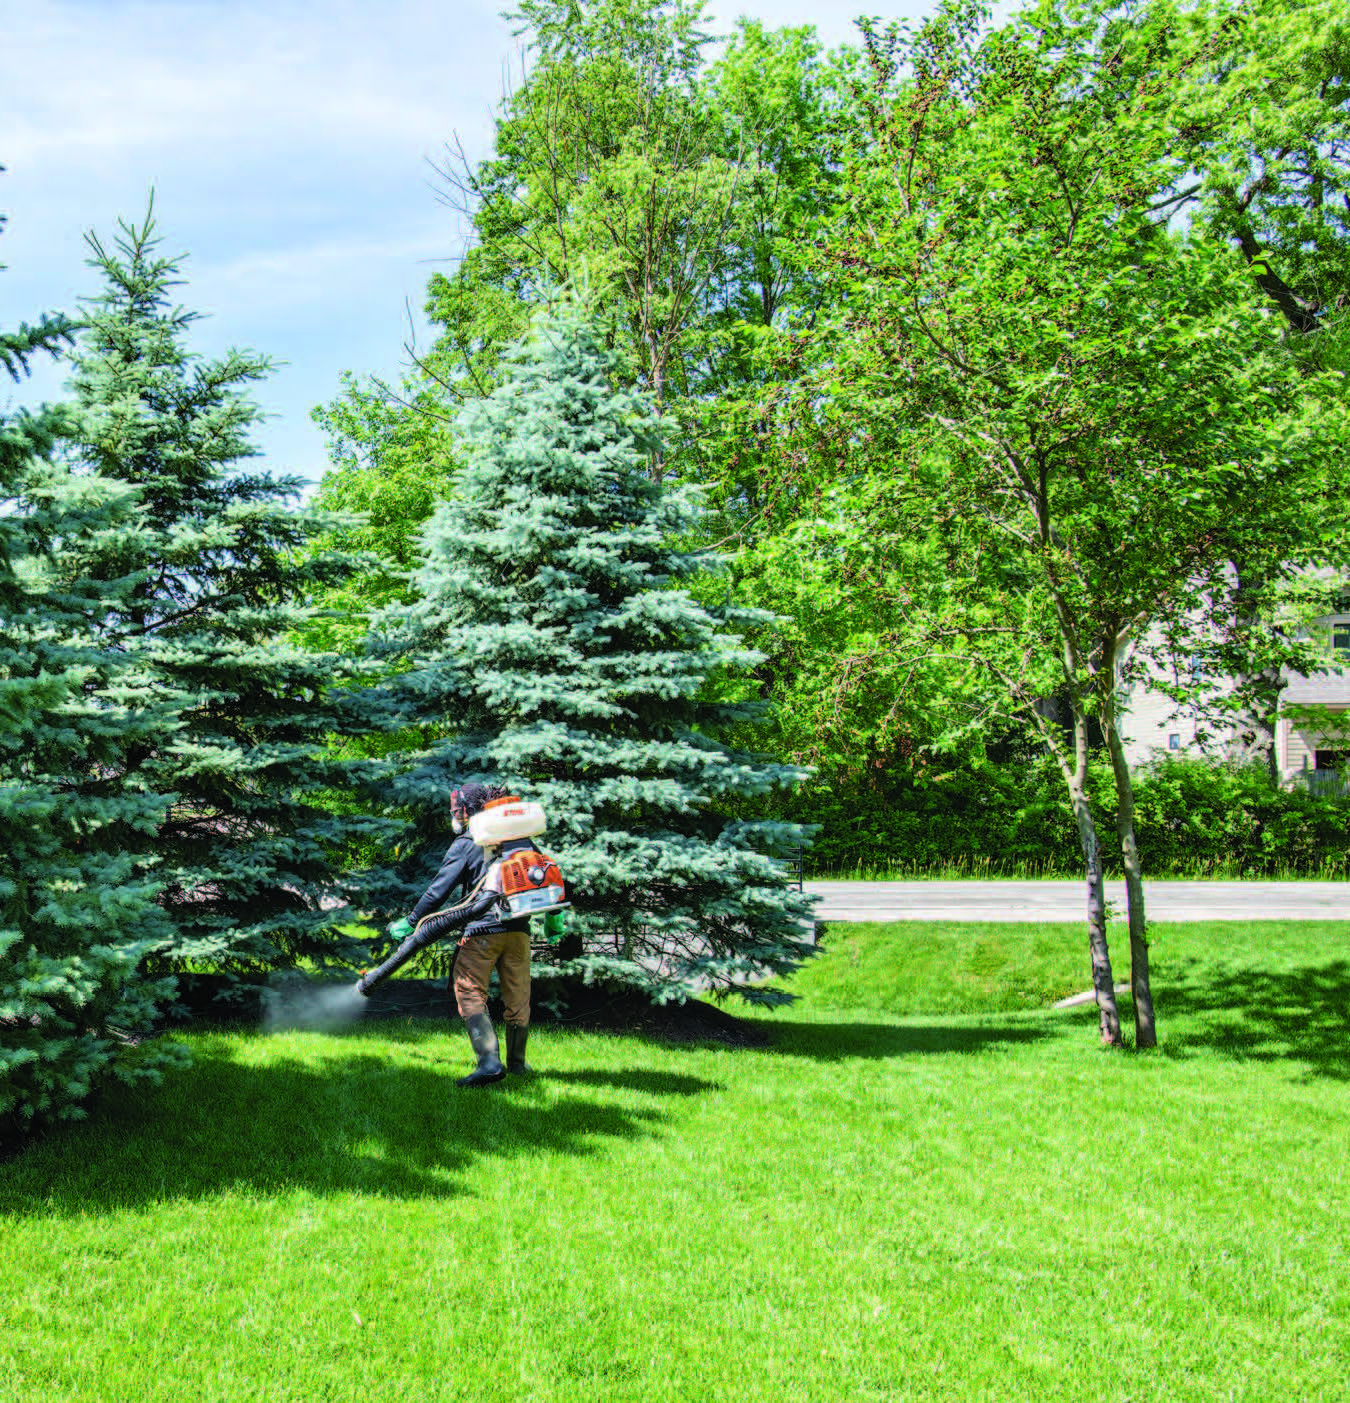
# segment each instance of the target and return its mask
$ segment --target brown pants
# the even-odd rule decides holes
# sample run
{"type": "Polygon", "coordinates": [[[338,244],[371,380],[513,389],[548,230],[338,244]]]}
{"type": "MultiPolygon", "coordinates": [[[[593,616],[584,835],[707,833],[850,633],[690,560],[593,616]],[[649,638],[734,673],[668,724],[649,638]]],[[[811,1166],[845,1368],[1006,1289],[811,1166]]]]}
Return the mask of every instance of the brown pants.
{"type": "Polygon", "coordinates": [[[507,1023],[522,1027],[528,1027],[530,1011],[530,944],[528,931],[499,930],[485,934],[469,936],[459,948],[454,969],[454,988],[459,1014],[466,1019],[486,1010],[489,975],[495,964],[498,970],[507,1023]]]}

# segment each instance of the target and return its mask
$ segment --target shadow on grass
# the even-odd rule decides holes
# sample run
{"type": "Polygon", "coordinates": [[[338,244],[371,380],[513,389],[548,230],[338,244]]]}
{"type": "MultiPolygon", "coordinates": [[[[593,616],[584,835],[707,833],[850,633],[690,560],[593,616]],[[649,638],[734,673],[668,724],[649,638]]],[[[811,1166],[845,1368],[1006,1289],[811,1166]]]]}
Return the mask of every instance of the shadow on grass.
{"type": "Polygon", "coordinates": [[[378,1199],[453,1198],[474,1193],[474,1174],[498,1172],[513,1156],[547,1154],[590,1156],[608,1139],[629,1140],[659,1133],[672,1117],[659,1106],[622,1106],[572,1089],[590,1086],[630,1089],[655,1098],[686,1097],[720,1089],[717,1083],[694,1076],[620,1070],[509,1078],[494,1087],[465,1090],[453,1083],[472,1066],[467,1044],[447,1047],[441,1030],[398,1029],[398,1056],[360,1046],[384,1041],[386,1032],[360,1029],[334,1035],[336,1041],[356,1045],[349,1055],[325,1058],[318,1066],[281,1056],[257,1066],[237,1059],[229,1040],[197,1047],[193,1066],[171,1074],[161,1087],[111,1090],[88,1121],[54,1131],[0,1167],[0,1213],[74,1215],[231,1194],[267,1198],[299,1188],[320,1195],[359,1193],[378,1199]],[[409,1061],[427,1042],[444,1047],[444,1059],[409,1061]]]}
{"type": "Polygon", "coordinates": [[[690,1096],[713,1090],[725,1090],[725,1085],[693,1076],[635,1068],[621,1071],[587,1070],[546,1071],[546,1079],[550,1085],[600,1086],[627,1089],[650,1095],[667,1096],[673,1095],[690,1096]]]}
{"type": "Polygon", "coordinates": [[[1304,1063],[1311,1075],[1350,1082],[1350,961],[1338,960],[1324,964],[1273,972],[1191,961],[1165,967],[1153,982],[1164,1055],[1183,1059],[1199,1048],[1236,1060],[1272,1062],[1284,1060],[1304,1063]],[[1186,1020],[1175,1034],[1168,1036],[1167,1021],[1174,1018],[1186,1020]]]}
{"type": "Polygon", "coordinates": [[[757,1051],[807,1057],[828,1062],[862,1058],[885,1059],[917,1055],[982,1053],[1002,1045],[1022,1045],[1058,1036],[1055,1028],[1032,1025],[954,1026],[900,1026],[852,1022],[822,1024],[773,1020],[774,1039],[771,1045],[757,1051]]]}

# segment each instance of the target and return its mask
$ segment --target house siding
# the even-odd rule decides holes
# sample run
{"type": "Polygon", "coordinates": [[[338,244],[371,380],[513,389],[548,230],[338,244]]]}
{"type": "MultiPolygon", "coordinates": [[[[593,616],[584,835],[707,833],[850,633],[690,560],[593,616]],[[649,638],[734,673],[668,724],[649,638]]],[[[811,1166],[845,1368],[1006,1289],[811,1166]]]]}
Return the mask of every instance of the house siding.
{"type": "MultiPolygon", "coordinates": [[[[1315,752],[1319,749],[1342,750],[1349,748],[1344,727],[1313,728],[1296,726],[1286,717],[1280,722],[1285,731],[1285,744],[1281,767],[1286,778],[1291,778],[1299,772],[1316,768],[1315,752]]],[[[1338,716],[1345,716],[1350,710],[1350,702],[1339,705],[1323,703],[1338,716]]]]}
{"type": "Polygon", "coordinates": [[[1135,688],[1121,700],[1124,712],[1121,728],[1127,762],[1132,767],[1145,762],[1158,751],[1170,753],[1196,753],[1198,746],[1195,719],[1185,708],[1179,712],[1170,698],[1149,689],[1135,688]],[[1176,747],[1169,743],[1172,736],[1178,737],[1176,747]]]}
{"type": "MultiPolygon", "coordinates": [[[[1342,727],[1298,724],[1285,714],[1278,720],[1275,740],[1276,760],[1282,779],[1291,783],[1301,771],[1314,769],[1317,749],[1350,750],[1350,665],[1310,677],[1291,673],[1281,700],[1281,709],[1313,704],[1346,719],[1342,727]]],[[[1147,762],[1160,752],[1171,754],[1225,753],[1236,738],[1236,730],[1210,731],[1201,739],[1193,710],[1176,704],[1165,695],[1143,686],[1121,692],[1121,729],[1127,761],[1132,768],[1147,762]],[[1171,736],[1178,737],[1176,746],[1168,744],[1171,736]]],[[[1350,613],[1326,616],[1312,626],[1320,632],[1325,631],[1328,652],[1339,627],[1350,628],[1350,613]]],[[[1350,656],[1343,649],[1338,655],[1344,663],[1350,663],[1350,656]]]]}

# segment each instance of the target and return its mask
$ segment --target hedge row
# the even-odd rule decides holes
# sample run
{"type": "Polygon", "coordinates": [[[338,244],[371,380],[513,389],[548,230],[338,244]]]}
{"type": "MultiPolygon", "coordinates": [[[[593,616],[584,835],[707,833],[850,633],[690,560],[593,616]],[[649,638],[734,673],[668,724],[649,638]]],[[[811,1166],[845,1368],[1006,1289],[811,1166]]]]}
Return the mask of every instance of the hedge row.
{"type": "MultiPolygon", "coordinates": [[[[1044,759],[1014,765],[966,767],[920,780],[900,776],[884,787],[852,792],[813,787],[799,797],[793,813],[822,827],[807,858],[808,873],[923,873],[966,872],[1005,875],[1072,875],[1081,870],[1079,842],[1058,772],[1044,759]]],[[[1350,876],[1350,798],[1272,787],[1262,765],[1241,766],[1201,759],[1165,758],[1136,774],[1136,831],[1145,873],[1156,876],[1350,876]]],[[[1109,767],[1103,762],[1093,768],[1093,789],[1101,797],[1097,817],[1108,872],[1120,873],[1109,767]]]]}

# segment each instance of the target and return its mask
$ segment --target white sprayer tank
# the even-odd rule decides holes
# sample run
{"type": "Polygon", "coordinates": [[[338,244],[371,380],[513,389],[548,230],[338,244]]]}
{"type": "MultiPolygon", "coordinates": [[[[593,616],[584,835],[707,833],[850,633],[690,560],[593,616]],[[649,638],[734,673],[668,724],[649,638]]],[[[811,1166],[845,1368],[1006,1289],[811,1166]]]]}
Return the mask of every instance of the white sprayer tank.
{"type": "Polygon", "coordinates": [[[544,810],[539,803],[519,801],[508,804],[498,804],[472,815],[469,821],[469,834],[473,842],[484,847],[497,846],[506,841],[535,836],[545,831],[546,825],[544,810]]]}

